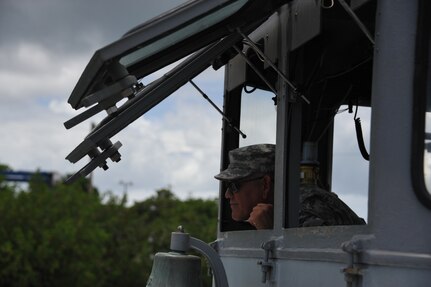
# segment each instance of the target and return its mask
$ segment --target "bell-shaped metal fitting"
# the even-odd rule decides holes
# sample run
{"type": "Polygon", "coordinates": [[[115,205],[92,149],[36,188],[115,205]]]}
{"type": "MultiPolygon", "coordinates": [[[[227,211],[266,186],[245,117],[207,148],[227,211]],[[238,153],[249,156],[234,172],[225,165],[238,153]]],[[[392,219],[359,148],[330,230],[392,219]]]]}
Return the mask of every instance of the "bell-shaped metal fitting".
{"type": "Polygon", "coordinates": [[[155,255],[152,270],[146,286],[149,287],[202,287],[201,274],[201,261],[199,257],[191,255],[187,255],[175,252],[165,253],[160,252],[155,255]]]}

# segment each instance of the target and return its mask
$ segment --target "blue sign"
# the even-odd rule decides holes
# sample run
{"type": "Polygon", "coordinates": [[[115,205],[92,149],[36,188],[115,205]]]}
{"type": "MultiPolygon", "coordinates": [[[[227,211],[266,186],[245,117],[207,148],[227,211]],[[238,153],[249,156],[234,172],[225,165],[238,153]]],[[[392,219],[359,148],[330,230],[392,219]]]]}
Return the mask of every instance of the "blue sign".
{"type": "Polygon", "coordinates": [[[15,171],[0,171],[0,176],[3,176],[5,181],[24,182],[28,182],[33,178],[36,176],[41,179],[48,184],[52,184],[53,182],[53,173],[47,172],[37,172],[15,171]]]}

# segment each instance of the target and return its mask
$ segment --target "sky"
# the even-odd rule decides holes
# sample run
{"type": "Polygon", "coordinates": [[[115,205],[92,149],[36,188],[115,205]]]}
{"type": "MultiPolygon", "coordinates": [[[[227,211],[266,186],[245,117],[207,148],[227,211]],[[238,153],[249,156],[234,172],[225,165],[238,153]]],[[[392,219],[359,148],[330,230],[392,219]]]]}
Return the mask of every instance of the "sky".
{"type": "MultiPolygon", "coordinates": [[[[0,163],[5,164],[16,170],[57,172],[62,175],[76,172],[87,163],[83,159],[75,165],[64,159],[84,138],[90,131],[91,119],[69,130],[64,129],[63,123],[79,113],[68,105],[67,101],[82,72],[95,51],[116,40],[133,27],[184,2],[180,0],[128,0],[124,1],[108,0],[0,0],[0,133],[2,137],[0,144],[0,163]]],[[[168,187],[180,198],[184,199],[189,197],[216,198],[218,194],[218,183],[213,177],[219,170],[222,117],[196,91],[191,85],[185,85],[159,105],[112,138],[113,142],[119,141],[124,145],[119,149],[123,159],[118,163],[108,162],[108,172],[98,168],[93,174],[93,184],[102,192],[109,192],[121,196],[126,190],[130,202],[141,200],[153,195],[157,189],[168,187]]],[[[337,139],[335,143],[334,190],[360,215],[366,218],[367,204],[368,165],[361,159],[356,147],[352,115],[340,115],[340,120],[336,120],[337,139]],[[356,169],[347,174],[346,163],[356,169]]],[[[210,69],[193,79],[221,109],[223,89],[223,69],[216,71],[210,69]]],[[[364,130],[368,131],[369,120],[363,118],[364,130]]]]}

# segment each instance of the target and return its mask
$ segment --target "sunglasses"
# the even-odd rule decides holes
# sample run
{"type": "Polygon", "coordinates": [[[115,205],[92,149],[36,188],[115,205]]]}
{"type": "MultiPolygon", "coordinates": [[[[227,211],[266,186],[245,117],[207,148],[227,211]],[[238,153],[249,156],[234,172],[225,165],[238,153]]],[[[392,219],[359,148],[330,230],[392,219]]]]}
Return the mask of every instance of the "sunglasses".
{"type": "Polygon", "coordinates": [[[229,192],[232,196],[240,191],[241,186],[245,183],[261,179],[264,177],[262,176],[245,180],[236,182],[229,182],[227,186],[227,192],[229,192]]]}

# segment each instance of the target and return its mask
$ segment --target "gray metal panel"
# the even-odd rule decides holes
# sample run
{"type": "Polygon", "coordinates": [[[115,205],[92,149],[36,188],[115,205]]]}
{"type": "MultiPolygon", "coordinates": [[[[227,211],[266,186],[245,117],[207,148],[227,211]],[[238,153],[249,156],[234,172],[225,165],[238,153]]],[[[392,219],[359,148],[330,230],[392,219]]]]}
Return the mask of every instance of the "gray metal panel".
{"type": "MultiPolygon", "coordinates": [[[[250,39],[251,39],[255,42],[259,42],[262,38],[264,41],[264,52],[267,57],[274,63],[276,63],[278,58],[278,48],[279,40],[278,29],[279,25],[278,24],[279,20],[278,13],[274,13],[271,17],[249,35],[250,39]]],[[[227,68],[229,81],[225,88],[230,91],[243,84],[246,80],[246,69],[247,65],[244,59],[239,55],[238,55],[228,62],[229,70],[227,68]]],[[[251,48],[245,46],[243,50],[245,54],[247,54],[247,50],[251,48]]],[[[265,62],[263,67],[268,68],[268,64],[265,62]]]]}
{"type": "MultiPolygon", "coordinates": [[[[273,63],[277,63],[280,56],[279,51],[286,51],[295,49],[299,47],[316,36],[320,33],[320,5],[319,1],[311,0],[298,0],[293,2],[288,7],[286,4],[284,12],[275,13],[259,27],[248,36],[255,42],[262,40],[264,41],[264,53],[273,63]],[[280,35],[280,13],[282,13],[285,20],[290,19],[289,27],[282,32],[286,35],[280,35]],[[285,49],[280,49],[280,41],[289,41],[285,49]]],[[[231,67],[229,76],[231,79],[229,82],[228,90],[232,90],[244,82],[246,64],[242,58],[237,56],[229,62],[231,67]]],[[[264,69],[269,67],[268,63],[264,63],[264,69]]],[[[248,47],[245,47],[244,51],[247,51],[248,47]]],[[[288,53],[284,53],[286,57],[288,53]]]]}
{"type": "MultiPolygon", "coordinates": [[[[309,249],[299,256],[295,256],[295,252],[299,254],[300,250],[295,250],[290,252],[288,257],[278,257],[275,261],[275,268],[271,276],[271,286],[346,286],[343,273],[340,271],[345,268],[347,264],[342,261],[336,260],[329,260],[328,255],[324,256],[318,256],[325,253],[336,255],[338,252],[334,250],[316,249],[314,253],[309,249]]],[[[431,279],[431,274],[428,266],[429,262],[420,266],[413,266],[404,264],[397,264],[398,260],[394,261],[386,261],[382,258],[386,256],[373,254],[373,263],[369,262],[364,262],[362,266],[369,265],[361,269],[362,277],[362,286],[428,286],[431,279]]],[[[248,256],[240,256],[233,254],[223,254],[222,258],[229,280],[230,286],[263,286],[260,281],[262,273],[260,267],[257,262],[263,259],[256,253],[252,253],[248,256]]]]}
{"type": "Polygon", "coordinates": [[[308,41],[320,33],[320,20],[321,8],[320,1],[310,0],[299,0],[292,2],[290,9],[291,17],[291,31],[288,32],[291,34],[290,50],[294,50],[308,41]]]}
{"type": "MultiPolygon", "coordinates": [[[[370,250],[365,250],[361,255],[361,263],[369,265],[389,266],[394,267],[402,267],[420,269],[426,269],[431,271],[431,258],[431,254],[418,253],[414,253],[394,251],[370,250]]],[[[431,279],[431,272],[430,273],[430,281],[431,279]]]]}
{"type": "Polygon", "coordinates": [[[225,71],[226,75],[225,77],[229,80],[225,82],[225,88],[227,91],[231,91],[245,82],[246,70],[246,63],[243,58],[242,59],[239,55],[230,60],[229,63],[225,66],[227,66],[225,71]]]}
{"type": "Polygon", "coordinates": [[[372,268],[365,269],[361,272],[363,272],[362,286],[380,286],[403,287],[419,287],[430,286],[431,278],[430,270],[410,269],[400,268],[374,267],[372,268]]]}
{"type": "MultiPolygon", "coordinates": [[[[275,13],[264,23],[249,35],[249,36],[253,41],[257,42],[263,39],[264,41],[264,52],[267,57],[274,63],[276,63],[278,58],[279,42],[279,13],[275,13]]],[[[269,66],[266,62],[263,67],[268,68],[269,66]]]]}
{"type": "Polygon", "coordinates": [[[235,287],[244,286],[250,287],[269,286],[261,282],[261,278],[262,274],[260,270],[260,266],[256,264],[258,257],[253,260],[249,260],[244,258],[232,257],[221,257],[222,261],[225,268],[228,279],[229,286],[235,287]]]}
{"type": "Polygon", "coordinates": [[[241,257],[258,256],[263,256],[262,244],[270,239],[275,241],[276,248],[275,253],[275,258],[288,258],[303,259],[310,260],[310,255],[305,254],[308,252],[318,260],[341,261],[346,259],[345,253],[342,252],[340,247],[343,242],[348,241],[356,234],[368,234],[368,226],[326,226],[324,227],[291,228],[277,231],[280,236],[274,236],[276,232],[271,230],[221,232],[219,236],[218,248],[221,255],[233,255],[241,257]]]}
{"type": "Polygon", "coordinates": [[[340,270],[346,266],[340,264],[304,261],[281,261],[276,270],[277,286],[308,286],[331,287],[345,287],[346,285],[343,274],[340,270]]]}
{"type": "Polygon", "coordinates": [[[373,75],[372,108],[370,152],[371,153],[370,166],[369,225],[376,237],[373,248],[431,254],[431,211],[425,208],[418,200],[414,193],[410,176],[411,163],[410,158],[412,130],[414,53],[417,6],[417,1],[398,1],[380,0],[378,4],[376,38],[376,46],[373,75]]]}
{"type": "Polygon", "coordinates": [[[343,264],[333,263],[329,263],[289,260],[279,260],[271,275],[271,280],[264,285],[261,281],[262,273],[259,265],[257,263],[258,257],[251,260],[235,257],[221,257],[225,267],[229,282],[229,286],[257,286],[326,286],[331,287],[342,286],[346,286],[343,273],[339,271],[345,266],[343,264]]]}

